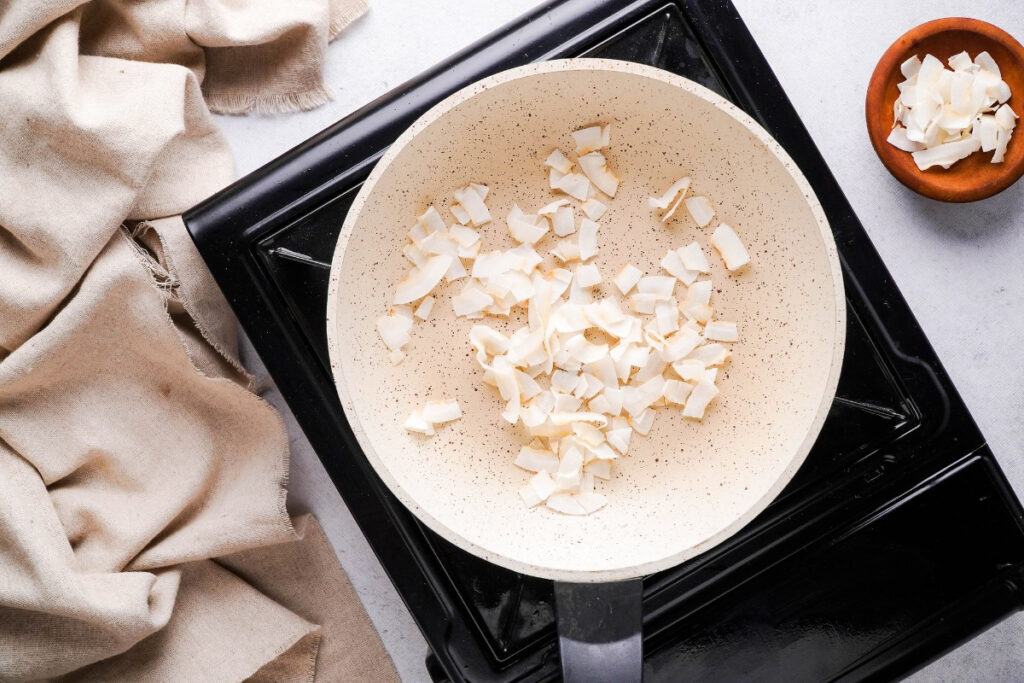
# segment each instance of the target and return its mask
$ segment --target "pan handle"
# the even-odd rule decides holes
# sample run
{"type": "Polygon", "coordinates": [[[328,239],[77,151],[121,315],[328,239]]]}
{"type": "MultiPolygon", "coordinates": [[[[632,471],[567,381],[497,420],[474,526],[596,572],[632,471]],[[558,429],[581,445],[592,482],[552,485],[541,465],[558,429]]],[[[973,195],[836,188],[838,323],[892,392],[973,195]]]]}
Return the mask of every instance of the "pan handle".
{"type": "Polygon", "coordinates": [[[554,582],[554,590],[562,671],[564,683],[640,683],[642,676],[642,579],[605,583],[574,583],[554,582]]]}

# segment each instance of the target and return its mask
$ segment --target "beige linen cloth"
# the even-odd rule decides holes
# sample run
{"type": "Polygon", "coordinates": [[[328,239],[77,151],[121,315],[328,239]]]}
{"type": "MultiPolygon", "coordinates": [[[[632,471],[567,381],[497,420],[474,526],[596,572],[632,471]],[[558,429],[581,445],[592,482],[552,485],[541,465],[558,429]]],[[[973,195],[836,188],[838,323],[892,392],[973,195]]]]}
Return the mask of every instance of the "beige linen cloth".
{"type": "Polygon", "coordinates": [[[287,442],[281,418],[251,391],[250,378],[238,363],[231,314],[185,232],[179,214],[233,179],[231,153],[209,110],[237,113],[308,108],[326,101],[322,70],[328,41],[364,10],[363,0],[0,0],[0,681],[49,679],[115,681],[313,681],[396,680],[393,666],[315,520],[304,516],[292,523],[286,510],[287,442]]]}

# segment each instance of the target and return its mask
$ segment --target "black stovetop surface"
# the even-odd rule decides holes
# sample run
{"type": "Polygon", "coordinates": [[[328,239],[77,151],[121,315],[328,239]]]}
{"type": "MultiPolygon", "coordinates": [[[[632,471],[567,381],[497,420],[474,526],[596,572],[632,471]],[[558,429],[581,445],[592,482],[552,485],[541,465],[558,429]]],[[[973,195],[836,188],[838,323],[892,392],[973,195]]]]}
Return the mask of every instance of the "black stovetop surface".
{"type": "Polygon", "coordinates": [[[335,394],[327,356],[325,321],[328,269],[338,232],[360,185],[384,149],[421,113],[448,94],[483,76],[530,61],[569,56],[598,56],[646,63],[688,77],[727,97],[754,117],[779,140],[808,176],[830,220],[843,265],[848,307],[847,347],[836,399],[817,443],[796,477],[771,506],[739,534],[700,557],[644,580],[645,678],[650,681],[709,680],[859,680],[902,676],[1021,607],[1024,581],[1024,515],[982,437],[831,174],[729,0],[565,0],[548,4],[350,116],[188,212],[185,223],[261,356],[433,650],[427,665],[436,680],[549,680],[559,675],[551,583],[498,568],[461,551],[419,524],[384,487],[359,450],[335,394]]]}

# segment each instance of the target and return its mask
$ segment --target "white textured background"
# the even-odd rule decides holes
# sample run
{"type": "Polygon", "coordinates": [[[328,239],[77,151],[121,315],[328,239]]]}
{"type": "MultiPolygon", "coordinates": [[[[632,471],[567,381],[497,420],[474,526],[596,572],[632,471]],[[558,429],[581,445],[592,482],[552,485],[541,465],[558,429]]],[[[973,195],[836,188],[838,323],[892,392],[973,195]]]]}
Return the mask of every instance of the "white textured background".
{"type": "MultiPolygon", "coordinates": [[[[868,79],[878,58],[896,37],[925,20],[970,12],[1024,39],[1024,4],[1018,0],[979,0],[966,4],[949,0],[829,0],[733,0],[853,206],[976,419],[1018,494],[1024,492],[1024,255],[1024,181],[993,199],[965,206],[938,203],[910,193],[889,176],[874,155],[864,129],[862,105],[868,79]]],[[[335,101],[317,111],[277,117],[221,117],[222,125],[235,150],[239,175],[251,171],[339,119],[537,5],[534,0],[371,0],[372,9],[330,48],[327,81],[336,94],[335,101]]],[[[428,681],[423,664],[426,644],[276,391],[267,396],[285,413],[292,439],[291,506],[317,513],[405,681],[428,681]]],[[[913,681],[1024,681],[1024,617],[1018,614],[913,676],[913,681]]],[[[246,360],[258,373],[263,371],[251,351],[246,360]]]]}

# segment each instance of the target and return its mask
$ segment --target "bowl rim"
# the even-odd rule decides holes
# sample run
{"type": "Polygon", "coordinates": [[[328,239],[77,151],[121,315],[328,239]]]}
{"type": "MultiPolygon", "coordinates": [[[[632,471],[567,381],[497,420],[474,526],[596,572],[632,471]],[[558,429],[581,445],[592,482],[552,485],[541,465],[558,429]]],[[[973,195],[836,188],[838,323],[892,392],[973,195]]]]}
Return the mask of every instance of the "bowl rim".
{"type": "Polygon", "coordinates": [[[953,189],[938,185],[917,169],[909,171],[904,167],[893,163],[898,154],[908,154],[888,144],[889,127],[882,131],[874,114],[885,103],[887,78],[900,64],[907,49],[923,40],[947,31],[956,31],[974,33],[1001,45],[1013,53],[1024,63],[1024,46],[1005,30],[982,20],[965,17],[947,17],[929,21],[910,29],[895,40],[881,57],[870,78],[865,99],[865,119],[870,141],[877,155],[890,174],[908,188],[924,196],[943,201],[963,203],[988,198],[1008,188],[1024,175],[1024,155],[1012,165],[1007,165],[995,181],[982,185],[967,185],[953,189]]]}

